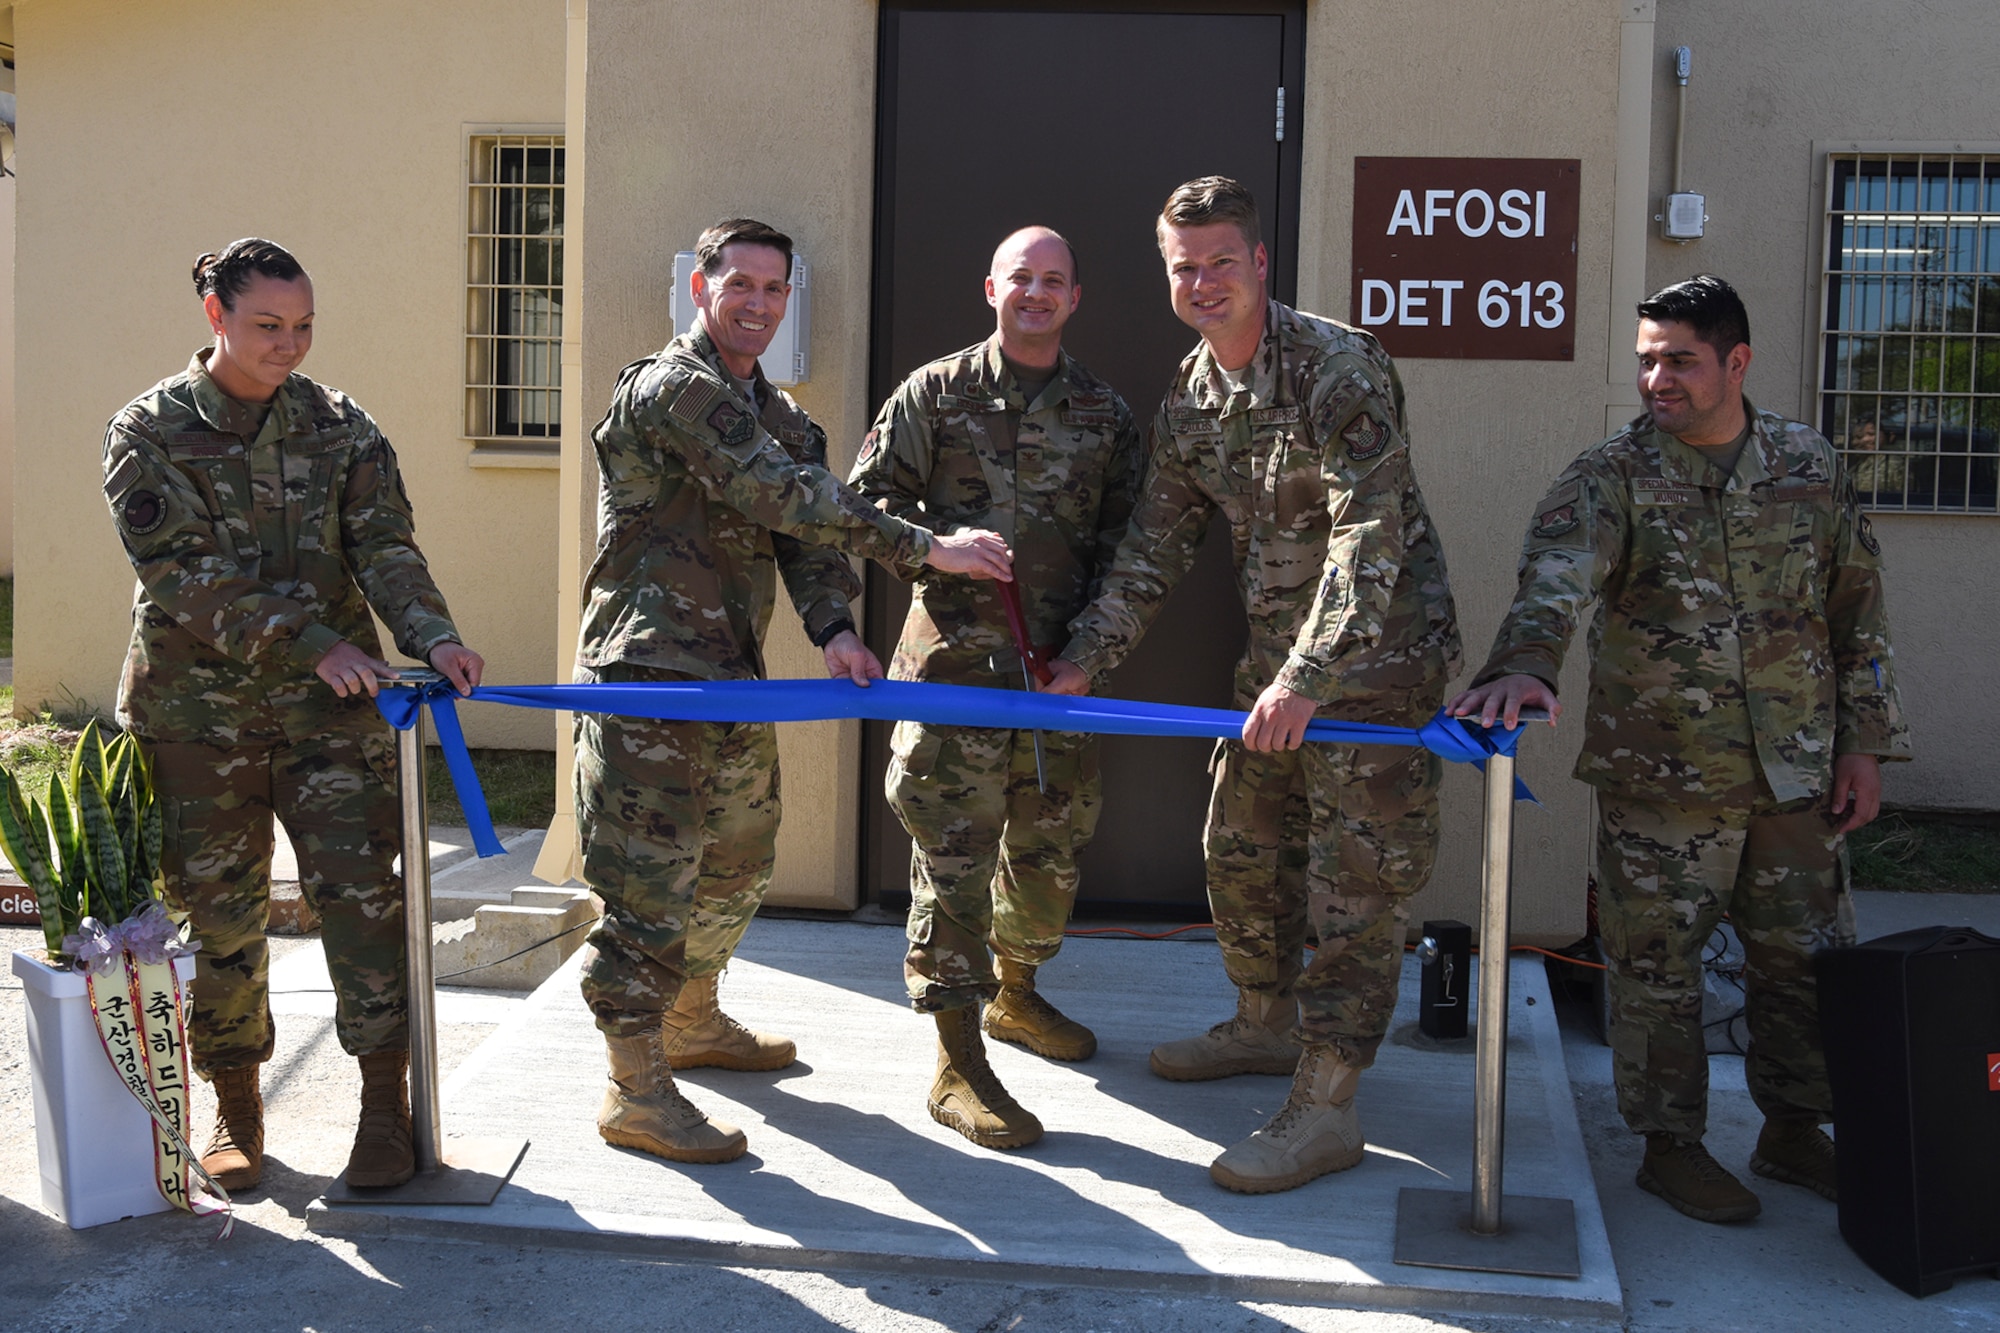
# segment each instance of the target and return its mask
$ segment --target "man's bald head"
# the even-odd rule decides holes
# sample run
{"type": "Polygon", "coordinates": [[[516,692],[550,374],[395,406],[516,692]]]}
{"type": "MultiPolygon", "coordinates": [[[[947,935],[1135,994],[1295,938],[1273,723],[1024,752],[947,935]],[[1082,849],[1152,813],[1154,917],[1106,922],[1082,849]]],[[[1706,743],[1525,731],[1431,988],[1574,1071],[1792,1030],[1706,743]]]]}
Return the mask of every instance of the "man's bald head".
{"type": "Polygon", "coordinates": [[[989,274],[1000,274],[1003,257],[1011,259],[1017,249],[1032,247],[1039,242],[1052,240],[1060,245],[1068,257],[1069,281],[1073,287],[1079,282],[1079,269],[1075,248],[1065,237],[1051,228],[1039,225],[1033,225],[1019,229],[1004,238],[995,251],[989,269],[989,274]]]}
{"type": "Polygon", "coordinates": [[[1048,227],[1031,226],[1010,234],[996,249],[985,285],[986,298],[994,310],[1003,353],[1028,366],[1054,365],[1059,355],[1061,331],[1078,304],[1075,252],[1066,239],[1048,227]]]}

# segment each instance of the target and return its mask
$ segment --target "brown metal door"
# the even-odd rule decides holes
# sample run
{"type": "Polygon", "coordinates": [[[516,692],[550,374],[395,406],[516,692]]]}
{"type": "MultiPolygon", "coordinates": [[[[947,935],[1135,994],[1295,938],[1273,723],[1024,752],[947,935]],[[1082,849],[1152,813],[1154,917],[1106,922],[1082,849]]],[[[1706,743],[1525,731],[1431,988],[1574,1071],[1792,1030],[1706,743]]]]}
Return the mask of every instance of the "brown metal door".
{"type": "MultiPolygon", "coordinates": [[[[1121,392],[1144,427],[1150,424],[1174,370],[1195,340],[1172,314],[1152,223],[1171,188],[1200,174],[1229,174],[1251,186],[1261,205],[1276,294],[1290,297],[1296,242],[1303,4],[1134,7],[972,9],[937,5],[886,5],[883,11],[871,391],[877,404],[916,366],[987,337],[994,321],[980,286],[994,246],[1014,228],[1039,222],[1063,232],[1078,248],[1082,305],[1064,334],[1067,348],[1121,392]],[[1286,134],[1279,136],[1279,87],[1284,87],[1286,134]]],[[[1194,916],[1207,912],[1199,837],[1208,797],[1207,741],[1107,737],[1103,745],[1104,814],[1083,864],[1082,900],[1095,909],[1194,916]]],[[[1215,525],[1196,565],[1105,693],[1124,697],[1226,707],[1232,666],[1246,636],[1223,525],[1215,525]]],[[[889,727],[870,723],[865,750],[864,884],[870,897],[891,906],[908,901],[908,839],[881,795],[889,727]]],[[[908,605],[907,587],[870,567],[867,638],[886,663],[908,605]]]]}

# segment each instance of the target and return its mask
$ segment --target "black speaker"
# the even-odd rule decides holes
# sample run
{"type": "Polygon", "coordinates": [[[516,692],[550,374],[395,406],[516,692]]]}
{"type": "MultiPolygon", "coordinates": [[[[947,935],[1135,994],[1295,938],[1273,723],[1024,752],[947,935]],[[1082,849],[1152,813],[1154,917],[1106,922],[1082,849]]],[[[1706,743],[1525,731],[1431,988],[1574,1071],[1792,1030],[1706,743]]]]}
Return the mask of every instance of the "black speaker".
{"type": "Polygon", "coordinates": [[[1841,1235],[1857,1254],[1887,1280],[1918,1297],[1946,1289],[1957,1275],[2000,1268],[2000,941],[1965,928],[1934,927],[1887,936],[1857,946],[1824,951],[1817,960],[1819,1006],[1834,1105],[1841,1235]]]}

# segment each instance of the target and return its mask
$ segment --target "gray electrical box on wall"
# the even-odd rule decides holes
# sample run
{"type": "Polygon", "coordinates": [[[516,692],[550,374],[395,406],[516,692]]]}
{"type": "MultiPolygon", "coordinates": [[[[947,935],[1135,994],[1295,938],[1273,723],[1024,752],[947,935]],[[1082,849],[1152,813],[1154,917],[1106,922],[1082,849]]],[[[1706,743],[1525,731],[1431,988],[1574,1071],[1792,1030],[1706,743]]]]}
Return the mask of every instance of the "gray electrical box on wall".
{"type": "Polygon", "coordinates": [[[1707,217],[1705,210],[1705,195],[1693,192],[1677,192],[1668,195],[1660,218],[1662,238],[1670,241],[1683,242],[1700,239],[1704,234],[1707,217]]]}
{"type": "MultiPolygon", "coordinates": [[[[787,387],[808,381],[810,373],[809,334],[810,291],[809,267],[803,257],[795,253],[792,260],[791,292],[786,311],[760,363],[766,377],[774,384],[787,387]]],[[[676,252],[670,310],[676,337],[693,329],[698,312],[692,296],[691,279],[699,264],[694,251],[676,252]]]]}

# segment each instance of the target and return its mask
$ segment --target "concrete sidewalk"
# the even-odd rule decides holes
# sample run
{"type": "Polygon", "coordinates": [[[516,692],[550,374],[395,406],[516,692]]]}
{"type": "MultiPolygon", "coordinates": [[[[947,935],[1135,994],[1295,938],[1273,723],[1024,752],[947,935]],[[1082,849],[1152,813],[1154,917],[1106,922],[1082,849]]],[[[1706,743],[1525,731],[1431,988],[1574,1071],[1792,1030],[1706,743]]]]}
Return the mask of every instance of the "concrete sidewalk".
{"type": "MultiPolygon", "coordinates": [[[[683,1087],[709,1113],[744,1126],[752,1154],[722,1167],[680,1168],[602,1144],[593,1125],[602,1079],[602,1045],[576,990],[575,960],[457,1071],[444,1093],[448,1133],[530,1136],[530,1153],[491,1209],[343,1205],[313,1212],[309,1224],[330,1234],[504,1237],[513,1228],[545,1243],[611,1247],[628,1253],[808,1267],[926,1269],[960,1275],[1413,1308],[1616,1319],[1620,1294],[1573,1112],[1547,983],[1537,966],[1517,969],[1509,1055],[1508,1191],[1573,1201],[1584,1275],[1567,1281],[1403,1266],[1393,1263],[1398,1192],[1405,1187],[1470,1191],[1473,1058],[1390,1043],[1364,1083],[1363,1117],[1372,1152],[1361,1168],[1285,1194],[1246,1198],[1215,1187],[1205,1169],[1215,1154],[1257,1127],[1281,1105],[1290,1081],[1271,1077],[1173,1085],[1149,1075],[1146,1054],[1159,1038],[1204,1029],[1234,1003],[1213,943],[1074,939],[1042,974],[1049,995],[1098,1029],[1101,1051],[1091,1062],[1064,1066],[991,1042],[993,1064],[1010,1090],[1046,1122],[1047,1138],[1021,1153],[991,1153],[932,1123],[923,1107],[935,1055],[933,1024],[906,1009],[900,977],[902,932],[837,923],[759,921],[739,952],[723,994],[739,1019],[798,1038],[801,1062],[774,1075],[689,1071],[683,1087]]],[[[1416,964],[1410,961],[1398,1026],[1415,1020],[1416,964]]]]}
{"type": "MultiPolygon", "coordinates": [[[[1462,1183],[1470,1154],[1469,1085],[1400,1087],[1387,1067],[1422,1053],[1394,1044],[1364,1092],[1364,1124],[1379,1151],[1359,1168],[1287,1194],[1247,1200],[1213,1188],[1202,1169],[1210,1152],[1253,1128],[1285,1094],[1280,1078],[1169,1086],[1142,1072],[1145,1046],[1222,1008],[1213,944],[1072,940],[1051,972],[1051,992],[1106,1035],[1098,1060],[1063,1068],[1003,1047],[995,1061],[1011,1087],[1050,1123],[1050,1139],[1020,1155],[985,1154],[930,1124],[921,1107],[930,1071],[927,1026],[900,1006],[898,930],[765,919],[755,926],[723,991],[732,1011],[800,1038],[804,1067],[771,1075],[688,1074],[690,1096],[749,1129],[752,1156],[721,1168],[680,1168],[596,1145],[589,1124],[602,1071],[570,977],[529,996],[445,989],[438,1004],[448,1132],[524,1132],[536,1139],[497,1218],[451,1222],[384,1211],[335,1218],[313,1204],[345,1157],[355,1093],[353,1066],[331,1039],[331,1000],[317,939],[274,940],[278,1052],[266,1071],[270,1151],[264,1184],[239,1199],[237,1236],[217,1245],[212,1224],[168,1213],[75,1233],[39,1211],[24,1059],[16,1039],[0,1046],[0,1328],[71,1330],[134,1328],[544,1329],[553,1326],[1045,1331],[1143,1329],[1148,1333],[1428,1333],[1541,1329],[1882,1333],[1949,1328],[2000,1333],[2000,1282],[1974,1276],[1921,1303],[1876,1278],[1838,1239],[1833,1206],[1804,1191],[1757,1180],[1766,1212],[1747,1227],[1711,1227],[1682,1218],[1632,1184],[1638,1146],[1614,1112],[1607,1050],[1594,1038],[1588,1006],[1558,1001],[1560,1055],[1546,1051],[1551,1011],[1537,965],[1516,967],[1506,1187],[1509,1194],[1569,1192],[1609,1248],[1585,1255],[1587,1273],[1617,1275],[1582,1292],[1592,1308],[1531,1314],[1521,1291],[1412,1291],[1426,1277],[1383,1258],[1393,1226],[1391,1180],[1462,1183]],[[1576,1120],[1581,1149],[1534,1162],[1535,1140],[1561,1124],[1561,1106],[1576,1120]]],[[[2000,937],[2000,897],[1859,894],[1863,938],[1925,924],[1970,924],[2000,937]]],[[[1714,1058],[1710,1144],[1740,1172],[1757,1128],[1736,1058],[1714,1058]]],[[[20,1032],[19,992],[0,985],[0,1031],[20,1032]]],[[[28,948],[36,932],[4,930],[0,945],[28,948]]],[[[211,1103],[199,1085],[194,1118],[205,1127],[211,1103]]]]}

